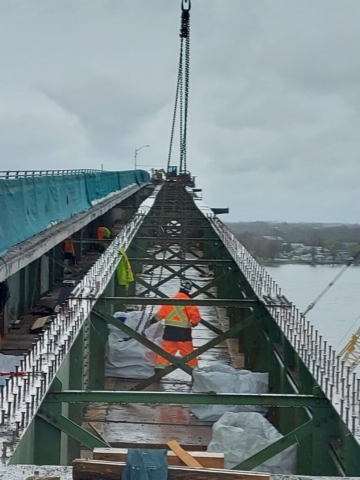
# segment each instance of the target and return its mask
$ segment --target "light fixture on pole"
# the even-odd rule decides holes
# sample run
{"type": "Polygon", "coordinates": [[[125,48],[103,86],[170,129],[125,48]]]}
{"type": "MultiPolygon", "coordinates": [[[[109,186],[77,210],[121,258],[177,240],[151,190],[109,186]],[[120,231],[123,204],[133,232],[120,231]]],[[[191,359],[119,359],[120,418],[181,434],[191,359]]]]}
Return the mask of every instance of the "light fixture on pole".
{"type": "Polygon", "coordinates": [[[150,147],[150,145],[145,145],[137,149],[135,149],[134,163],[135,171],[137,168],[137,152],[142,149],[146,147],[150,147]]]}

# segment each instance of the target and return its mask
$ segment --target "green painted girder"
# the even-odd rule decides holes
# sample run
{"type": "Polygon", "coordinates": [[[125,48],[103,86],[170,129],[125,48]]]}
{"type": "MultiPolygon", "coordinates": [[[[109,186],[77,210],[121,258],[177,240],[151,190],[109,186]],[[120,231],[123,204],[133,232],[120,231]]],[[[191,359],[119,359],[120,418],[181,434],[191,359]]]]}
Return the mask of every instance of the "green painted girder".
{"type": "Polygon", "coordinates": [[[192,368],[183,363],[179,358],[174,356],[170,354],[154,343],[149,340],[145,337],[112,316],[105,312],[101,313],[93,309],[93,314],[100,319],[115,326],[121,330],[126,333],[131,337],[135,339],[140,343],[153,351],[159,355],[163,356],[167,360],[180,368],[190,375],[192,374],[192,368]]]}
{"type": "Polygon", "coordinates": [[[191,299],[196,297],[202,293],[204,293],[208,290],[214,286],[218,285],[219,282],[229,275],[234,273],[235,271],[234,269],[230,268],[223,273],[217,277],[208,282],[208,283],[191,294],[190,295],[191,299]]]}
{"type": "Polygon", "coordinates": [[[234,260],[224,260],[202,259],[191,260],[187,259],[177,259],[179,260],[172,259],[146,258],[148,257],[141,258],[129,257],[129,262],[138,262],[147,264],[162,265],[166,266],[171,265],[188,265],[192,267],[196,265],[215,266],[228,266],[234,264],[234,260]]]}
{"type": "MultiPolygon", "coordinates": [[[[166,266],[163,267],[172,272],[172,274],[157,283],[152,285],[147,282],[141,277],[137,275],[135,280],[147,289],[141,292],[141,296],[146,295],[150,290],[154,293],[163,298],[170,298],[166,294],[159,290],[159,287],[172,279],[177,277],[190,268],[188,265],[175,271],[170,267],[166,266]]],[[[212,281],[201,287],[192,281],[193,286],[194,286],[198,289],[190,295],[192,299],[203,293],[211,298],[215,298],[215,296],[209,292],[207,290],[217,283],[218,279],[213,279],[212,281]]]]}
{"type": "MultiPolygon", "coordinates": [[[[136,240],[159,241],[163,241],[170,242],[170,244],[178,244],[178,243],[183,241],[183,240],[180,233],[178,237],[168,236],[138,236],[137,235],[136,240]]],[[[217,237],[187,237],[186,240],[187,243],[192,242],[220,242],[219,238],[217,237]]]]}
{"type": "Polygon", "coordinates": [[[119,320],[116,319],[106,312],[99,312],[93,309],[93,314],[100,319],[115,326],[153,351],[161,355],[165,358],[172,364],[158,372],[149,378],[132,388],[135,390],[141,389],[159,380],[166,375],[178,368],[180,368],[191,375],[192,373],[192,369],[186,365],[189,361],[221,343],[225,340],[239,333],[249,326],[261,320],[262,318],[261,314],[255,313],[244,321],[238,323],[225,332],[219,335],[195,350],[190,354],[180,359],[169,354],[148,339],[129,327],[119,320]]]}
{"type": "Polygon", "coordinates": [[[266,461],[312,434],[314,427],[314,422],[311,420],[290,432],[283,437],[242,462],[233,467],[234,470],[240,470],[249,471],[254,469],[266,461]]]}
{"type": "MultiPolygon", "coordinates": [[[[95,448],[110,447],[108,443],[96,436],[87,431],[83,428],[63,415],[57,415],[47,406],[43,406],[37,416],[44,420],[61,431],[78,441],[79,443],[92,450],[95,448]]],[[[43,404],[46,403],[46,399],[43,404]]]]}
{"type": "Polygon", "coordinates": [[[191,306],[206,306],[223,307],[252,308],[258,307],[264,305],[259,299],[248,299],[244,300],[234,299],[189,299],[167,298],[153,298],[131,297],[120,297],[106,296],[101,298],[97,302],[98,305],[109,303],[121,303],[125,305],[168,305],[191,306]]]}
{"type": "Polygon", "coordinates": [[[108,391],[98,391],[64,390],[66,391],[53,392],[49,393],[45,398],[46,403],[57,403],[61,402],[70,403],[145,403],[149,404],[200,405],[204,404],[209,405],[232,405],[255,406],[290,407],[307,407],[311,408],[322,407],[329,404],[329,400],[325,397],[319,397],[308,395],[284,394],[234,394],[230,393],[220,394],[204,393],[162,392],[156,392],[108,391]]]}

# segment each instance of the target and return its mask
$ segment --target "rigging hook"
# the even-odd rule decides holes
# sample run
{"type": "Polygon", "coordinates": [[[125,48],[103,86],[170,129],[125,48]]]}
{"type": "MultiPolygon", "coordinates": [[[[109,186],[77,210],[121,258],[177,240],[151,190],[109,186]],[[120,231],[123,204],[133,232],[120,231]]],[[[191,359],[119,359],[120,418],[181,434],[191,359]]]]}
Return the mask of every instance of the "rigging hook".
{"type": "Polygon", "coordinates": [[[190,11],[191,7],[191,0],[182,0],[182,6],[181,4],[182,11],[190,11]]]}

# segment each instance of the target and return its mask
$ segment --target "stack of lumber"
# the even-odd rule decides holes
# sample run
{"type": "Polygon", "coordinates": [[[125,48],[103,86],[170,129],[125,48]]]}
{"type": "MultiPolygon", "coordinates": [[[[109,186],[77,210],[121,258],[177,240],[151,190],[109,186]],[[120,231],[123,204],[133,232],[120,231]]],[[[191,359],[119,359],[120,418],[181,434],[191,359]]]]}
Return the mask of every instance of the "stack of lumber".
{"type": "MultiPolygon", "coordinates": [[[[175,441],[167,443],[171,449],[168,453],[168,480],[269,480],[270,476],[267,474],[244,472],[223,469],[224,461],[224,455],[219,453],[197,452],[191,452],[191,455],[183,450],[175,441]]],[[[96,448],[93,453],[93,459],[74,460],[73,465],[73,480],[119,480],[126,465],[127,449],[113,448],[96,448]]]]}

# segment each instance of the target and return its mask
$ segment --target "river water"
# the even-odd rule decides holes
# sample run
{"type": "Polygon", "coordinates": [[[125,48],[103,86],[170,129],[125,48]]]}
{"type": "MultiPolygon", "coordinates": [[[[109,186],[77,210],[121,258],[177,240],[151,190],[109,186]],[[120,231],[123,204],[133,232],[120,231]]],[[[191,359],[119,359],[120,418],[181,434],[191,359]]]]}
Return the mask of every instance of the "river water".
{"type": "MultiPolygon", "coordinates": [[[[307,315],[306,317],[326,340],[339,352],[344,345],[348,342],[352,335],[360,326],[360,266],[350,266],[307,315]]],[[[274,267],[264,267],[281,288],[284,295],[302,312],[306,309],[344,267],[344,265],[331,266],[327,265],[316,266],[287,264],[274,267]]]]}

